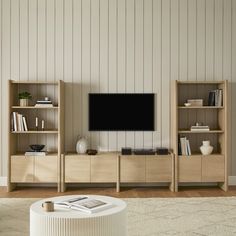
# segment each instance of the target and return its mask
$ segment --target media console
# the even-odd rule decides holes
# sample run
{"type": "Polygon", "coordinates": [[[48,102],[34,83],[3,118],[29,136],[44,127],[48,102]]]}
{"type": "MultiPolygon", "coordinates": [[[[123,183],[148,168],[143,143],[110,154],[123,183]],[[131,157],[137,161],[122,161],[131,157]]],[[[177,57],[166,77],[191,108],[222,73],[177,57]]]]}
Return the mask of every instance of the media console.
{"type": "Polygon", "coordinates": [[[81,155],[74,153],[68,153],[62,156],[61,170],[62,174],[61,183],[61,190],[66,191],[67,184],[74,183],[109,183],[114,184],[118,193],[120,191],[120,187],[124,184],[130,184],[134,185],[150,183],[167,183],[171,191],[174,191],[174,155],[171,153],[167,155],[122,155],[118,152],[103,152],[96,155],[81,155]]]}

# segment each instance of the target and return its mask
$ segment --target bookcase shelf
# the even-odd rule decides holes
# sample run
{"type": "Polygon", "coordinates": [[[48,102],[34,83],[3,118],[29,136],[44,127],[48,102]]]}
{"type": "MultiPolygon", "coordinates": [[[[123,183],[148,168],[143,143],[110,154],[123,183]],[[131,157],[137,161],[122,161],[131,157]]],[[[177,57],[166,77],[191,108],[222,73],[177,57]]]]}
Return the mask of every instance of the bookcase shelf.
{"type": "Polygon", "coordinates": [[[177,192],[179,183],[195,183],[199,182],[204,183],[217,183],[223,190],[227,191],[228,187],[227,158],[228,160],[227,139],[228,134],[227,125],[227,117],[228,105],[227,101],[228,91],[227,89],[228,85],[228,81],[172,81],[172,112],[173,116],[171,120],[171,128],[172,146],[175,156],[175,189],[177,192]],[[209,93],[218,89],[222,90],[223,98],[223,102],[222,106],[208,106],[209,93]],[[179,155],[179,138],[184,137],[189,141],[192,155],[179,155]],[[213,153],[205,156],[200,153],[200,147],[205,140],[209,140],[213,148],[213,153]],[[184,106],[188,99],[203,99],[203,106],[184,106]],[[190,126],[196,126],[196,123],[202,123],[203,126],[210,126],[210,131],[191,131],[190,126]]]}
{"type": "MultiPolygon", "coordinates": [[[[9,131],[8,136],[9,141],[8,158],[8,191],[12,191],[19,184],[31,183],[36,184],[47,183],[51,183],[57,186],[57,190],[60,191],[61,187],[61,154],[64,153],[64,82],[60,80],[58,81],[15,81],[9,80],[9,104],[8,115],[9,119],[8,126],[9,131]],[[46,146],[43,150],[48,153],[44,156],[38,156],[33,153],[29,156],[25,156],[25,152],[30,150],[29,144],[42,144],[46,146]],[[19,106],[18,93],[28,91],[32,96],[29,106],[19,106]],[[37,100],[44,98],[48,96],[55,106],[51,107],[35,107],[37,100]],[[21,125],[20,117],[24,117],[27,123],[27,126],[28,131],[12,131],[21,125]],[[13,118],[13,111],[17,116],[17,124],[13,118]],[[36,116],[38,119],[38,129],[35,128],[36,116]],[[41,127],[43,119],[44,121],[44,131],[41,127]]],[[[26,125],[23,124],[24,130],[26,129],[26,125]]]]}
{"type": "Polygon", "coordinates": [[[185,106],[178,106],[178,109],[224,109],[224,106],[187,106],[189,107],[185,106]]]}
{"type": "Polygon", "coordinates": [[[184,130],[179,130],[178,133],[181,134],[202,134],[200,133],[205,134],[203,133],[208,134],[212,134],[217,133],[215,134],[219,133],[217,134],[224,133],[224,131],[222,130],[216,130],[202,131],[198,131],[184,130]]]}
{"type": "Polygon", "coordinates": [[[48,130],[40,131],[34,130],[30,130],[28,131],[13,131],[10,133],[15,134],[58,134],[58,130],[48,130]]]}
{"type": "Polygon", "coordinates": [[[10,108],[15,109],[37,109],[35,110],[40,109],[50,109],[48,110],[53,109],[59,109],[59,107],[58,106],[48,107],[42,107],[28,106],[13,106],[10,108]]]}

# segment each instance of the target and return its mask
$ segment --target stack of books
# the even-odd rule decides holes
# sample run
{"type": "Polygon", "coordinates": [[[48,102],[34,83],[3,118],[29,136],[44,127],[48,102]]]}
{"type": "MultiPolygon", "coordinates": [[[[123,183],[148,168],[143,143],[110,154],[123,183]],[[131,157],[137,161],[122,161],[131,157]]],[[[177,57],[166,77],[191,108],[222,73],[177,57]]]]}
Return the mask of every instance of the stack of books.
{"type": "Polygon", "coordinates": [[[222,106],[223,104],[223,90],[221,89],[215,89],[217,90],[213,90],[209,92],[208,102],[208,106],[222,106]]]}
{"type": "Polygon", "coordinates": [[[35,105],[35,107],[53,107],[53,105],[52,101],[48,100],[38,100],[35,105]]]}
{"type": "Polygon", "coordinates": [[[17,113],[19,112],[13,112],[12,117],[12,131],[28,131],[27,121],[26,120],[25,116],[22,116],[24,115],[17,113]]]}
{"type": "Polygon", "coordinates": [[[190,130],[195,132],[198,131],[200,132],[205,131],[210,131],[210,130],[209,126],[198,125],[196,126],[191,126],[191,129],[190,130]]]}
{"type": "Polygon", "coordinates": [[[203,106],[203,99],[187,99],[187,103],[191,104],[189,105],[192,106],[203,106]]]}
{"type": "Polygon", "coordinates": [[[191,154],[190,142],[189,141],[186,137],[181,137],[180,140],[180,155],[190,156],[191,154]]]}
{"type": "Polygon", "coordinates": [[[25,154],[25,156],[46,156],[47,154],[47,152],[45,151],[26,151],[25,154]]]}

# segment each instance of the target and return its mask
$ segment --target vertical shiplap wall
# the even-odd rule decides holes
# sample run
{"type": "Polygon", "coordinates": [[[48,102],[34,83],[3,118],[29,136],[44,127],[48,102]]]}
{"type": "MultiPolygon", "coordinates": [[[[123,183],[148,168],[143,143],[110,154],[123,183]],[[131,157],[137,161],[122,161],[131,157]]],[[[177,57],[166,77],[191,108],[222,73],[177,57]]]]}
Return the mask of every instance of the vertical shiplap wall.
{"type": "MultiPolygon", "coordinates": [[[[230,107],[231,139],[233,143],[236,138],[236,126],[235,121],[236,115],[236,0],[0,0],[0,74],[1,78],[0,83],[0,152],[1,156],[0,169],[0,176],[6,176],[7,156],[7,129],[6,125],[7,113],[7,79],[22,80],[56,80],[61,79],[66,82],[66,150],[74,150],[78,135],[87,135],[93,148],[99,147],[103,150],[118,150],[123,146],[129,146],[138,148],[145,147],[170,146],[170,86],[171,80],[217,80],[228,79],[230,83],[230,107]],[[156,96],[156,132],[88,132],[88,100],[87,93],[91,92],[139,92],[154,92],[156,96]]],[[[232,155],[231,165],[232,175],[236,175],[236,146],[232,145],[231,151],[232,155]]],[[[49,146],[54,144],[55,140],[44,137],[42,138],[49,146]]],[[[44,114],[49,119],[54,119],[51,114],[44,114]]],[[[56,91],[47,91],[51,94],[56,91]]]]}

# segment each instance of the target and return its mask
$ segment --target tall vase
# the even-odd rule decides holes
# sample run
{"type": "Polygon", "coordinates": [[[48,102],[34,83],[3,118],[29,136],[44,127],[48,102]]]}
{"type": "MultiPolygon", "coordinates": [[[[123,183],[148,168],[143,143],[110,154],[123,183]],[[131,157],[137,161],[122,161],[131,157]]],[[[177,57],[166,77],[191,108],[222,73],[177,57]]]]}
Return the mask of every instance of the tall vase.
{"type": "Polygon", "coordinates": [[[210,155],[211,154],[213,150],[213,146],[210,145],[210,141],[205,141],[201,142],[204,144],[200,147],[200,150],[203,156],[204,155],[210,155]]]}
{"type": "Polygon", "coordinates": [[[76,145],[76,150],[78,154],[85,154],[87,150],[88,144],[87,138],[85,137],[79,137],[79,138],[76,145]]]}

